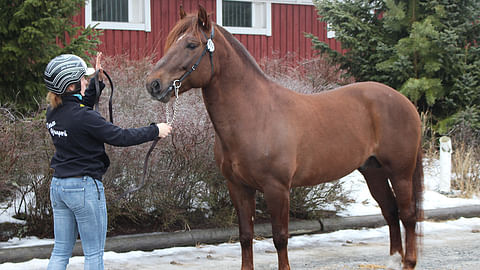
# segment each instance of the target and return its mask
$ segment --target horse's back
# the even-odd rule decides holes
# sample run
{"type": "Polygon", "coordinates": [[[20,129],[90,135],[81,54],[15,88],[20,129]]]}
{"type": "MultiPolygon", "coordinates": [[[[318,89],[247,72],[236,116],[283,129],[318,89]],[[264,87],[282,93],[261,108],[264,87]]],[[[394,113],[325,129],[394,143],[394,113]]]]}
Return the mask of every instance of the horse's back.
{"type": "Polygon", "coordinates": [[[403,95],[396,90],[384,84],[376,82],[368,82],[361,82],[349,84],[329,91],[325,91],[315,95],[320,99],[325,98],[322,96],[330,96],[335,99],[349,98],[353,98],[360,102],[372,102],[372,104],[378,105],[383,104],[389,106],[401,106],[413,112],[417,112],[412,103],[403,95]]]}
{"type": "Polygon", "coordinates": [[[385,136],[390,136],[396,138],[395,134],[412,134],[420,138],[421,121],[417,110],[411,101],[399,92],[387,85],[375,82],[362,82],[352,84],[342,87],[337,89],[331,92],[338,98],[347,98],[354,99],[354,101],[367,109],[368,115],[372,120],[378,132],[386,132],[385,136]]]}
{"type": "MultiPolygon", "coordinates": [[[[329,91],[323,92],[312,98],[318,103],[314,106],[326,106],[334,112],[339,113],[339,116],[346,114],[354,114],[360,117],[364,111],[367,117],[372,117],[378,120],[398,122],[397,125],[406,125],[419,126],[420,120],[416,108],[406,97],[394,89],[384,84],[376,82],[360,82],[351,84],[329,91]]],[[[385,126],[389,123],[383,123],[385,126]]]]}

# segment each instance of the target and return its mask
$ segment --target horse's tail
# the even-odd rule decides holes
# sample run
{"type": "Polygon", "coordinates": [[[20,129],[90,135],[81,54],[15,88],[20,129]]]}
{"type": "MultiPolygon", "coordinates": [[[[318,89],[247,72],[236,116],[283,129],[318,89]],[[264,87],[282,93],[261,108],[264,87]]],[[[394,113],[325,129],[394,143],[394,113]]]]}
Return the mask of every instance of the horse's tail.
{"type": "Polygon", "coordinates": [[[412,187],[415,206],[415,210],[417,222],[416,226],[417,244],[421,251],[423,244],[423,227],[422,222],[424,219],[423,201],[424,185],[423,162],[423,156],[421,144],[419,144],[417,156],[416,165],[413,176],[412,181],[413,179],[412,187]]]}
{"type": "Polygon", "coordinates": [[[417,222],[420,222],[424,220],[423,201],[424,185],[423,162],[423,157],[421,143],[418,148],[416,164],[413,176],[413,186],[412,184],[415,207],[417,222]]]}

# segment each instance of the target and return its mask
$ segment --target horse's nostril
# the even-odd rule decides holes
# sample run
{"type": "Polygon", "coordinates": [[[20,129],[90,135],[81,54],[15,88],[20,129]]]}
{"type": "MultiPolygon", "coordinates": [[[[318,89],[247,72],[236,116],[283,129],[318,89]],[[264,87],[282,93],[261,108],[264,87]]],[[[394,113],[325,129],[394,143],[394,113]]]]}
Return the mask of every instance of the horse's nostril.
{"type": "Polygon", "coordinates": [[[157,80],[153,80],[155,81],[152,81],[150,85],[152,92],[156,93],[160,91],[161,89],[161,85],[159,81],[157,80]]]}

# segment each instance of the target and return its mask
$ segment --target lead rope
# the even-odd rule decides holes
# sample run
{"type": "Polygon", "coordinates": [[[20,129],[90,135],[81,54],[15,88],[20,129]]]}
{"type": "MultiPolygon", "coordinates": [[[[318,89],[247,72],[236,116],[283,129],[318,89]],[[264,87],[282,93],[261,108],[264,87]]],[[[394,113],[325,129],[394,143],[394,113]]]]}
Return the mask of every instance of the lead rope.
{"type": "MultiPolygon", "coordinates": [[[[145,179],[147,174],[148,164],[149,158],[153,150],[158,142],[160,138],[156,137],[153,141],[148,151],[147,152],[144,162],[142,177],[140,182],[138,186],[134,187],[132,187],[126,191],[118,197],[117,196],[117,200],[122,198],[129,194],[138,190],[142,188],[145,184],[145,179]]],[[[170,118],[170,113],[168,104],[166,104],[166,122],[171,126],[173,126],[175,119],[177,109],[179,88],[181,87],[181,82],[177,81],[176,79],[173,83],[173,84],[175,88],[175,99],[173,107],[173,115],[171,119],[170,118]]]]}
{"type": "Polygon", "coordinates": [[[166,123],[172,127],[175,120],[177,109],[178,100],[178,96],[179,88],[181,87],[181,83],[179,80],[175,80],[173,83],[173,85],[175,89],[175,99],[173,107],[173,114],[171,119],[170,116],[170,110],[168,104],[166,104],[166,123]]]}
{"type": "MultiPolygon", "coordinates": [[[[114,86],[111,78],[108,73],[104,70],[103,69],[103,73],[108,80],[110,85],[111,90],[109,100],[108,106],[109,114],[109,119],[112,124],[113,124],[113,106],[112,102],[113,98],[114,86]]],[[[100,90],[99,81],[99,70],[97,70],[94,76],[94,79],[96,94],[94,105],[95,110],[98,111],[99,109],[99,100],[102,93],[100,90]]]]}

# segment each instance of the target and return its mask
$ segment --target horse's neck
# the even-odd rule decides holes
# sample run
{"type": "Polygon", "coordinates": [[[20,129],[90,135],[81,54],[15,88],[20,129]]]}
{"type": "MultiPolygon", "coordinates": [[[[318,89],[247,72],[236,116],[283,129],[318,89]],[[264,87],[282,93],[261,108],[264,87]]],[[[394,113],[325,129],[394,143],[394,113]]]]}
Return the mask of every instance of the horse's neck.
{"type": "Polygon", "coordinates": [[[270,80],[263,72],[241,44],[231,38],[224,38],[219,45],[213,56],[215,60],[215,68],[217,72],[207,87],[203,88],[203,96],[205,105],[217,133],[221,137],[232,138],[232,140],[244,132],[251,132],[251,129],[257,127],[262,118],[266,118],[272,110],[268,110],[283,98],[288,99],[291,91],[279,86],[270,80]]]}
{"type": "Polygon", "coordinates": [[[241,78],[245,73],[239,73],[239,76],[236,76],[213,81],[208,87],[203,89],[203,96],[205,104],[213,121],[217,120],[221,122],[224,117],[232,120],[241,121],[245,111],[246,110],[252,111],[253,106],[259,106],[269,95],[267,90],[261,86],[263,80],[258,78],[253,79],[241,78]],[[259,100],[259,96],[265,97],[259,100]]]}
{"type": "Polygon", "coordinates": [[[273,84],[263,75],[258,73],[248,66],[238,66],[234,67],[226,66],[222,66],[222,76],[217,77],[202,91],[205,105],[217,133],[221,137],[236,137],[241,132],[248,128],[259,114],[263,106],[271,100],[270,93],[271,90],[266,85],[273,84]]]}

